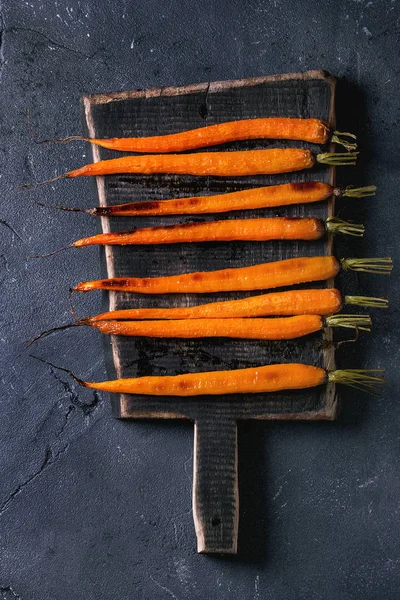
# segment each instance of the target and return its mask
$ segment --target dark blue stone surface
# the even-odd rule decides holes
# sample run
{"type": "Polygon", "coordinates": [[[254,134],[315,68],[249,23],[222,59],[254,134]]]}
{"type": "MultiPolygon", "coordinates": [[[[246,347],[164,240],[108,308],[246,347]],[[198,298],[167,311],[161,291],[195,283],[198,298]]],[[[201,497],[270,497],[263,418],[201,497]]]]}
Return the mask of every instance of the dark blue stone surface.
{"type": "MultiPolygon", "coordinates": [[[[398,151],[399,1],[270,0],[126,1],[3,0],[0,4],[0,199],[0,280],[1,415],[0,428],[0,598],[30,600],[184,599],[299,600],[321,599],[398,600],[400,587],[399,522],[399,330],[396,319],[400,289],[397,264],[391,279],[377,276],[347,276],[343,284],[347,293],[391,296],[391,309],[375,316],[374,333],[340,349],[339,358],[341,367],[386,367],[388,382],[382,399],[369,398],[357,392],[343,392],[343,410],[337,423],[306,423],[242,424],[240,428],[240,468],[241,520],[238,558],[214,558],[197,555],[191,509],[191,494],[193,433],[191,424],[174,422],[122,422],[112,419],[107,398],[78,388],[65,375],[31,359],[27,353],[17,358],[25,340],[42,330],[69,319],[68,290],[72,283],[99,275],[99,250],[70,251],[45,260],[29,260],[30,255],[51,250],[96,231],[95,221],[88,216],[60,213],[36,206],[33,200],[91,207],[95,199],[91,181],[59,182],[27,193],[15,189],[19,183],[39,181],[84,163],[91,156],[86,145],[35,145],[28,132],[27,109],[31,111],[32,136],[39,139],[65,136],[82,131],[79,101],[82,94],[244,77],[322,68],[341,78],[338,101],[338,126],[357,132],[362,150],[358,167],[339,172],[339,183],[376,184],[379,188],[376,198],[338,203],[338,216],[365,222],[367,234],[363,241],[343,240],[337,243],[339,256],[398,256],[398,198],[400,183],[398,151]]],[[[49,361],[68,366],[85,379],[105,377],[101,339],[95,332],[74,330],[44,340],[32,351],[49,361]]],[[[100,298],[89,295],[78,302],[81,315],[98,310],[100,298]]]]}

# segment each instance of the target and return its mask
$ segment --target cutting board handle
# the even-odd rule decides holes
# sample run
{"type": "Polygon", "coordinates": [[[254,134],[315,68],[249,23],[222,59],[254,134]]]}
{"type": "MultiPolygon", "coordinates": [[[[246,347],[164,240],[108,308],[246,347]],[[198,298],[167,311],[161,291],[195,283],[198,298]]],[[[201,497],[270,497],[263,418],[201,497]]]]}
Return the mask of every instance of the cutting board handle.
{"type": "Polygon", "coordinates": [[[195,421],[193,496],[193,511],[197,540],[197,548],[199,553],[237,553],[239,503],[238,498],[237,424],[235,419],[227,419],[225,415],[211,414],[215,411],[209,411],[209,415],[195,421]]]}

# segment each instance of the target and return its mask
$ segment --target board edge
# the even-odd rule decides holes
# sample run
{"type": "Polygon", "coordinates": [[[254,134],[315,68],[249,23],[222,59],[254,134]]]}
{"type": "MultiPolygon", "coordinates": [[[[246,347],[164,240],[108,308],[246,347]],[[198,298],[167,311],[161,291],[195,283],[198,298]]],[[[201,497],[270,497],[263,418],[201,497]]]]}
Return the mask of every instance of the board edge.
{"type": "Polygon", "coordinates": [[[215,93],[230,88],[252,86],[258,85],[269,82],[280,81],[286,81],[296,79],[308,80],[311,79],[325,79],[334,90],[336,82],[336,78],[326,71],[317,69],[300,72],[281,74],[275,74],[239,79],[200,82],[196,84],[190,84],[178,86],[164,86],[146,89],[129,90],[102,94],[90,94],[83,96],[83,102],[87,102],[93,105],[99,105],[134,98],[146,98],[166,96],[173,96],[211,91],[215,93]]]}
{"type": "MultiPolygon", "coordinates": [[[[226,80],[178,86],[151,88],[146,90],[135,90],[104,94],[91,94],[82,96],[81,100],[90,137],[95,137],[95,133],[91,110],[92,106],[134,98],[148,98],[160,96],[173,96],[210,91],[214,93],[230,88],[252,86],[277,81],[322,79],[327,82],[331,90],[331,98],[329,114],[329,123],[332,128],[336,126],[335,101],[337,78],[326,71],[317,69],[301,72],[269,75],[233,80],[226,80]]],[[[333,420],[337,417],[338,407],[335,384],[329,383],[326,387],[326,397],[325,410],[317,411],[309,411],[288,416],[269,414],[256,417],[261,420],[333,420]]],[[[151,418],[191,419],[185,415],[165,412],[145,413],[128,413],[127,408],[129,403],[125,394],[121,394],[118,418],[132,418],[136,419],[151,418]]],[[[335,351],[332,343],[333,337],[331,329],[325,329],[323,339],[328,343],[323,352],[323,363],[325,369],[335,368],[335,351]]],[[[111,336],[112,353],[114,358],[113,362],[117,372],[117,377],[121,376],[118,345],[115,341],[115,336],[111,336]]],[[[96,177],[96,181],[100,206],[105,204],[104,177],[96,177]]],[[[97,163],[100,159],[100,150],[98,146],[92,145],[93,160],[97,163]]],[[[101,217],[103,231],[110,231],[109,217],[101,217]]],[[[333,186],[335,182],[335,167],[331,166],[329,170],[329,183],[333,186]]],[[[331,217],[334,213],[334,196],[328,200],[328,212],[331,217]]],[[[333,254],[333,237],[330,233],[327,242],[327,252],[333,254]]],[[[109,309],[113,310],[115,299],[115,293],[109,292],[109,309]]],[[[106,255],[107,270],[111,278],[109,267],[112,260],[106,255]]],[[[334,279],[327,280],[327,287],[334,287],[334,279]]],[[[334,150],[332,143],[329,151],[334,150]]]]}

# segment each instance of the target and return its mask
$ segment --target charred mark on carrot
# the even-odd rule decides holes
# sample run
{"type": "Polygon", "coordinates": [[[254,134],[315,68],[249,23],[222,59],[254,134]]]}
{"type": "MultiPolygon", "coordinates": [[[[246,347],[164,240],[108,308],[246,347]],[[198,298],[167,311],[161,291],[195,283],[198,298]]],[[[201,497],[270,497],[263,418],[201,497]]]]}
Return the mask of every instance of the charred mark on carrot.
{"type": "MultiPolygon", "coordinates": [[[[142,202],[138,202],[134,203],[135,205],[135,211],[142,211],[149,210],[157,208],[161,205],[161,201],[146,201],[142,202]]],[[[109,207],[105,210],[110,210],[112,213],[116,208],[118,212],[123,211],[128,211],[132,209],[132,203],[129,203],[125,205],[120,205],[112,207],[109,207]]]]}
{"type": "Polygon", "coordinates": [[[114,278],[116,279],[102,280],[101,281],[101,287],[107,288],[110,287],[130,286],[130,281],[127,279],[114,278]]]}

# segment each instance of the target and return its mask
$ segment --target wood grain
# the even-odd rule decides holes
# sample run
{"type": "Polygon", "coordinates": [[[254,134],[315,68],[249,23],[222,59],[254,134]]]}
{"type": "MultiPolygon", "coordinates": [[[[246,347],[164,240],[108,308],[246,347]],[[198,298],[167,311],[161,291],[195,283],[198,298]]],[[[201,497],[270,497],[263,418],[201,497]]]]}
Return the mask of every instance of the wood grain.
{"type": "MultiPolygon", "coordinates": [[[[113,400],[115,414],[122,418],[182,418],[195,421],[195,442],[193,506],[199,552],[236,552],[238,519],[237,422],[244,419],[287,419],[310,420],[335,418],[337,406],[334,385],[319,389],[271,395],[228,396],[211,399],[204,397],[188,400],[177,398],[157,398],[125,395],[113,400]]],[[[322,71],[310,71],[305,73],[278,75],[223,82],[209,82],[187,86],[86,96],[83,101],[87,133],[92,137],[140,136],[170,133],[230,120],[268,116],[318,117],[335,126],[334,103],[335,80],[322,71]]],[[[335,362],[332,347],[321,349],[321,341],[331,339],[328,331],[299,340],[279,342],[216,339],[194,340],[164,340],[104,337],[110,377],[142,376],[240,368],[280,362],[303,362],[333,369],[335,362]]],[[[296,256],[332,254],[331,237],[317,242],[241,242],[139,247],[107,247],[103,253],[104,276],[154,276],[248,265],[296,256]]],[[[97,178],[97,191],[100,205],[105,206],[128,202],[229,192],[256,186],[298,181],[322,180],[334,184],[334,170],[317,167],[314,171],[287,175],[221,178],[166,175],[122,175],[97,178]]],[[[229,293],[197,296],[173,294],[161,297],[112,292],[103,297],[103,304],[111,310],[136,306],[185,306],[209,301],[247,297],[249,293],[229,293]]],[[[177,216],[101,219],[102,232],[114,231],[136,227],[213,220],[213,214],[200,217],[177,216]]],[[[227,214],[224,218],[239,218],[276,215],[329,217],[334,211],[333,200],[323,203],[227,214]]],[[[308,148],[319,152],[319,147],[299,142],[248,141],[212,148],[208,151],[291,146],[308,148]]],[[[119,156],[115,152],[93,147],[93,161],[119,156]]],[[[319,284],[332,286],[333,282],[319,284]]]]}

